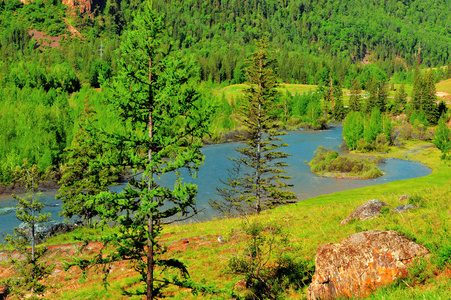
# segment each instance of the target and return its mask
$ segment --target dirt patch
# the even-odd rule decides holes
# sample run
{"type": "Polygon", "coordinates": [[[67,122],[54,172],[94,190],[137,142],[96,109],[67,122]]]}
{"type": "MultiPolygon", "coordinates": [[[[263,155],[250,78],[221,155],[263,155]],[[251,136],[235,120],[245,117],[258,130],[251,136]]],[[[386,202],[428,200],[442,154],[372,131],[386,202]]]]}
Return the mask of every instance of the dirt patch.
{"type": "Polygon", "coordinates": [[[448,93],[444,91],[437,91],[436,94],[437,97],[441,98],[446,101],[447,104],[451,104],[451,94],[448,93]]]}
{"type": "Polygon", "coordinates": [[[28,31],[28,32],[32,39],[36,40],[39,46],[42,48],[50,47],[51,48],[58,48],[60,47],[59,42],[61,41],[62,37],[60,36],[56,36],[56,37],[48,35],[43,31],[39,31],[35,29],[32,29],[28,31]]]}

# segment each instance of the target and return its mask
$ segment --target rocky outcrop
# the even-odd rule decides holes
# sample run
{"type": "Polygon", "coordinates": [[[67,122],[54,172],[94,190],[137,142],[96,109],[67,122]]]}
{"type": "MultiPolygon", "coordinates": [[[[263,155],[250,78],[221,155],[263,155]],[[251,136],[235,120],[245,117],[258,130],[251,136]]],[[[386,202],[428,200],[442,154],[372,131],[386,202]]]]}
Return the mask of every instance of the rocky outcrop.
{"type": "Polygon", "coordinates": [[[400,213],[405,212],[405,211],[418,208],[418,206],[410,204],[406,204],[408,205],[400,205],[393,209],[393,212],[400,213]]]}
{"type": "Polygon", "coordinates": [[[90,0],[63,0],[62,3],[62,4],[67,5],[69,6],[71,10],[75,10],[77,7],[80,13],[80,14],[89,13],[93,12],[92,11],[92,1],[90,0]]]}
{"type": "Polygon", "coordinates": [[[350,222],[352,219],[359,220],[368,220],[374,218],[376,218],[381,212],[382,207],[387,206],[389,206],[387,204],[377,199],[373,199],[366,202],[353,211],[350,215],[340,222],[340,225],[346,224],[350,222]]]}
{"type": "Polygon", "coordinates": [[[315,261],[316,270],[307,292],[307,299],[334,299],[340,297],[362,297],[367,296],[380,286],[391,283],[398,277],[407,275],[407,268],[415,258],[427,255],[429,253],[427,249],[403,237],[394,231],[385,231],[373,230],[354,234],[343,240],[338,244],[328,244],[320,246],[317,250],[315,261]]]}
{"type": "MultiPolygon", "coordinates": [[[[73,224],[69,223],[54,221],[50,221],[45,223],[35,225],[35,234],[38,243],[42,242],[49,236],[68,232],[73,230],[82,224],[77,222],[73,224]]],[[[30,238],[31,234],[31,230],[26,223],[21,223],[18,228],[19,230],[24,231],[30,238]]]]}

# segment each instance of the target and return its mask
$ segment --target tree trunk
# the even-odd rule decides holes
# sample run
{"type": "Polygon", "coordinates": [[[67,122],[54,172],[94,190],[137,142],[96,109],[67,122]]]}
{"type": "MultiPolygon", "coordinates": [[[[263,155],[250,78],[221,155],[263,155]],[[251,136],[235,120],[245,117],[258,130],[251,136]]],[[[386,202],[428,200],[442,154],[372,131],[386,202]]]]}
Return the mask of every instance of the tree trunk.
{"type": "MultiPolygon", "coordinates": [[[[153,274],[154,260],[153,237],[153,212],[149,212],[148,225],[148,234],[149,238],[147,240],[147,276],[146,280],[147,288],[147,300],[153,300],[153,280],[154,282],[153,274]]],[[[149,140],[152,141],[153,131],[152,115],[153,109],[153,104],[152,81],[152,73],[151,69],[152,65],[152,59],[150,56],[149,61],[149,98],[149,119],[148,123],[149,131],[149,140]]],[[[150,147],[148,151],[148,159],[150,165],[152,162],[152,147],[150,147]]],[[[149,193],[151,189],[152,171],[148,179],[148,187],[149,193]]],[[[150,200],[152,203],[153,199],[150,200]]]]}

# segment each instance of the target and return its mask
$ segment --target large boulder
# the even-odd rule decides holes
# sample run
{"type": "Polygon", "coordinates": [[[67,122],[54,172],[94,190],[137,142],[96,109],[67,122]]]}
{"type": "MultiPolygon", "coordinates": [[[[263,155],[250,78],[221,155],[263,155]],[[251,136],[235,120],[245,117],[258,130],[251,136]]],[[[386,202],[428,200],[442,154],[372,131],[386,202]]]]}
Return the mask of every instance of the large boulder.
{"type": "Polygon", "coordinates": [[[351,235],[337,244],[332,243],[320,246],[317,250],[315,261],[316,267],[312,282],[307,291],[307,299],[334,299],[340,297],[362,297],[367,296],[380,286],[391,283],[398,277],[407,275],[407,268],[415,258],[430,254],[426,248],[413,242],[394,231],[386,231],[372,230],[351,235]]]}
{"type": "Polygon", "coordinates": [[[346,224],[350,222],[350,221],[354,219],[357,220],[368,220],[374,218],[375,218],[381,213],[382,207],[387,206],[389,206],[387,204],[377,199],[373,199],[366,202],[353,211],[350,215],[340,222],[340,225],[346,224]]]}

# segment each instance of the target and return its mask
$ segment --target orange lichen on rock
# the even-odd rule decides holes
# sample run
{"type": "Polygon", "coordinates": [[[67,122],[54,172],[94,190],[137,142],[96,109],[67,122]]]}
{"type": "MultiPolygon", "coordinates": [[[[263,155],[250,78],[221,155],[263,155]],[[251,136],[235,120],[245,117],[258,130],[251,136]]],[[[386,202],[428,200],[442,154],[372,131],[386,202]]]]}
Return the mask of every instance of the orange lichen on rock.
{"type": "Polygon", "coordinates": [[[393,231],[385,231],[373,230],[355,234],[343,240],[338,244],[328,244],[321,246],[317,249],[316,261],[316,270],[307,292],[307,299],[333,299],[339,297],[366,297],[380,286],[392,283],[396,278],[407,275],[407,266],[417,257],[428,255],[427,249],[405,238],[393,231]]]}

